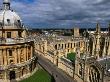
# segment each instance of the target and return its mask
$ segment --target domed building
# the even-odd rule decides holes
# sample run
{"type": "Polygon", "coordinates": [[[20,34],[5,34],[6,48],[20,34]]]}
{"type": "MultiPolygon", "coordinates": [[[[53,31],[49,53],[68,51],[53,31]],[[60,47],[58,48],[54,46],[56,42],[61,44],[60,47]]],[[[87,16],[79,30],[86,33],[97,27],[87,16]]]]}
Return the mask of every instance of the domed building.
{"type": "Polygon", "coordinates": [[[3,3],[3,8],[0,12],[0,82],[9,82],[13,80],[19,81],[20,80],[26,77],[30,76],[31,73],[35,70],[36,66],[36,56],[34,54],[34,42],[28,38],[27,39],[28,34],[26,30],[22,24],[22,21],[18,14],[12,10],[11,11],[10,5],[10,1],[8,0],[4,0],[3,3]]]}

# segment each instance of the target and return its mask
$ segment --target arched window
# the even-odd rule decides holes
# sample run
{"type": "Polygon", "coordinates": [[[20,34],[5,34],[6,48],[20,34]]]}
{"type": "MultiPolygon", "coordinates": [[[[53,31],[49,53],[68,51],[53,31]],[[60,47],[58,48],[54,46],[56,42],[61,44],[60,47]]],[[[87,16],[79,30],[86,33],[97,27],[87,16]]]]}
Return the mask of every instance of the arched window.
{"type": "Polygon", "coordinates": [[[91,66],[89,72],[89,81],[92,82],[100,82],[100,74],[98,70],[95,66],[91,66]]]}
{"type": "Polygon", "coordinates": [[[57,45],[55,45],[55,49],[57,49],[57,45]]]}

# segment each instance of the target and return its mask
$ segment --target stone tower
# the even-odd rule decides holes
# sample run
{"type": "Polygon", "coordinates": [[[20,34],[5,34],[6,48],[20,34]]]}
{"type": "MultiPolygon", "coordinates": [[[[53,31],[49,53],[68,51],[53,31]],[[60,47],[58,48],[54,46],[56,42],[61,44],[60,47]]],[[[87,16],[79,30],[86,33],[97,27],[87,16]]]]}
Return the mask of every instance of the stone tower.
{"type": "Polygon", "coordinates": [[[74,37],[79,37],[80,36],[79,32],[79,28],[74,28],[74,37]]]}
{"type": "Polygon", "coordinates": [[[92,55],[94,55],[94,56],[99,58],[100,54],[100,47],[101,35],[100,27],[99,23],[97,23],[96,30],[96,31],[93,37],[93,42],[92,55]]]}

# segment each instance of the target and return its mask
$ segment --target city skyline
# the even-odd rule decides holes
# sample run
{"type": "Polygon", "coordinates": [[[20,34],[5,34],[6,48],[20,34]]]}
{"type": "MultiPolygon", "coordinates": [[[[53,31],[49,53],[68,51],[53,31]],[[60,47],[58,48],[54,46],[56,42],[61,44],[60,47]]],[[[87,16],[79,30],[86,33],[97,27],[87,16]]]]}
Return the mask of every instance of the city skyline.
{"type": "MultiPolygon", "coordinates": [[[[93,1],[89,0],[56,0],[23,0],[11,0],[12,4],[11,3],[11,8],[19,14],[24,22],[25,25],[31,28],[41,27],[48,28],[52,27],[61,28],[65,27],[64,28],[79,26],[77,27],[88,27],[90,28],[95,26],[94,22],[95,23],[98,23],[96,22],[102,23],[102,27],[107,27],[104,25],[108,25],[105,23],[108,23],[110,18],[108,17],[110,16],[109,9],[110,11],[109,7],[110,1],[106,0],[97,0],[93,1]]],[[[1,9],[2,7],[2,0],[0,1],[1,9]]]]}

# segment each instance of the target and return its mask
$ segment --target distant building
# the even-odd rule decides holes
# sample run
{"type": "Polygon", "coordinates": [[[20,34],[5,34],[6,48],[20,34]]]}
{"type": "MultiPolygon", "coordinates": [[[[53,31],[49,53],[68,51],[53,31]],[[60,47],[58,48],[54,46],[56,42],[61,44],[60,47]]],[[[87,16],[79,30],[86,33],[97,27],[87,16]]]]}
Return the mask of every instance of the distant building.
{"type": "Polygon", "coordinates": [[[18,81],[31,75],[31,74],[34,70],[36,67],[36,56],[34,54],[34,42],[31,40],[27,38],[28,34],[25,28],[23,28],[22,21],[17,13],[12,10],[11,11],[10,5],[10,1],[8,0],[4,0],[3,3],[3,8],[0,12],[0,82],[9,82],[13,80],[14,80],[18,81]]]}
{"type": "Polygon", "coordinates": [[[109,26],[107,31],[101,31],[101,28],[99,24],[96,25],[96,30],[94,31],[88,31],[86,32],[87,36],[81,36],[79,32],[79,29],[77,28],[74,29],[74,36],[58,36],[60,35],[53,36],[49,35],[47,36],[43,35],[39,36],[36,38],[35,47],[37,52],[42,55],[46,58],[48,59],[54,64],[64,71],[74,79],[78,81],[76,82],[110,82],[110,34],[110,26],[109,26]],[[68,58],[67,60],[67,54],[72,52],[76,53],[75,62],[71,62],[68,58]]]}
{"type": "Polygon", "coordinates": [[[76,27],[75,29],[74,27],[74,37],[79,37],[80,35],[79,30],[80,29],[76,27]]]}
{"type": "Polygon", "coordinates": [[[83,56],[80,52],[80,50],[77,50],[77,55],[75,65],[75,76],[74,76],[77,81],[80,82],[110,82],[110,70],[109,72],[110,68],[110,39],[109,32],[110,32],[109,30],[104,32],[100,30],[100,26],[101,25],[97,24],[96,29],[96,31],[89,31],[88,34],[89,32],[89,37],[87,43],[88,51],[87,49],[85,53],[83,53],[83,56]]]}

